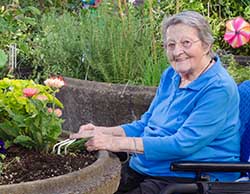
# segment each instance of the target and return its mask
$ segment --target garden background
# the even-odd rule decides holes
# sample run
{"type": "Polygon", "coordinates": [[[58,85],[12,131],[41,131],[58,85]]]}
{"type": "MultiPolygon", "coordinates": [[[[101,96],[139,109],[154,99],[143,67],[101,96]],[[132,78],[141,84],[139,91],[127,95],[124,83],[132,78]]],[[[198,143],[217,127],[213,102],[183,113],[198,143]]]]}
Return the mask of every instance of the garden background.
{"type": "Polygon", "coordinates": [[[195,10],[206,16],[211,25],[215,40],[214,51],[218,51],[232,76],[239,82],[250,78],[250,64],[241,67],[235,60],[233,55],[250,56],[250,43],[236,49],[231,48],[223,39],[226,21],[241,15],[246,21],[250,21],[250,0],[206,0],[202,1],[188,0],[144,0],[144,3],[136,6],[124,0],[105,0],[96,8],[84,9],[80,0],[1,0],[0,5],[0,78],[4,77],[11,72],[18,78],[33,79],[40,82],[52,74],[88,80],[154,86],[158,84],[162,72],[169,65],[162,46],[161,27],[161,22],[164,16],[186,10],[195,10]],[[13,45],[17,47],[16,64],[13,71],[9,64],[12,58],[8,59],[9,52],[13,54],[13,45]]]}

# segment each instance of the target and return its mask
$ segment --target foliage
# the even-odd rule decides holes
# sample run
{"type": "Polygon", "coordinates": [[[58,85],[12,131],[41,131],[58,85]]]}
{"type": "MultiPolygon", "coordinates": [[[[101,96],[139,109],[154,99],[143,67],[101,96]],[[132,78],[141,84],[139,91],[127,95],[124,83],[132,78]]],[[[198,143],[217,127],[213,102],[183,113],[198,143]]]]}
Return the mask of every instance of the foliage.
{"type": "Polygon", "coordinates": [[[7,56],[2,49],[1,51],[0,49],[0,69],[2,69],[6,64],[7,60],[7,56]]]}
{"type": "Polygon", "coordinates": [[[44,12],[49,11],[51,7],[52,8],[56,8],[55,7],[62,10],[65,9],[72,10],[79,9],[80,1],[72,0],[1,0],[0,5],[1,6],[14,4],[18,4],[22,7],[25,7],[32,6],[36,7],[44,12]]]}
{"type": "Polygon", "coordinates": [[[229,65],[227,71],[228,69],[229,74],[231,74],[231,75],[237,83],[240,83],[244,81],[245,80],[250,80],[250,68],[248,65],[247,67],[240,65],[236,63],[231,62],[229,65]]]}
{"type": "Polygon", "coordinates": [[[81,63],[82,49],[84,42],[80,38],[80,33],[81,29],[78,25],[77,18],[66,13],[61,16],[54,12],[43,17],[41,21],[41,28],[43,35],[36,39],[34,43],[38,46],[35,51],[37,62],[37,68],[41,67],[44,73],[43,77],[47,77],[48,74],[61,74],[65,76],[82,78],[84,71],[83,67],[81,63]]]}
{"type": "Polygon", "coordinates": [[[120,17],[118,12],[110,11],[110,5],[104,3],[94,12],[87,10],[82,10],[77,16],[67,13],[58,16],[57,13],[49,14],[45,15],[41,21],[41,27],[44,34],[42,38],[37,42],[38,48],[36,48],[38,65],[42,65],[45,78],[50,73],[60,74],[67,76],[93,80],[117,83],[126,83],[129,81],[135,83],[144,83],[149,85],[153,85],[157,84],[161,73],[166,66],[166,60],[160,41],[153,45],[152,40],[154,37],[154,25],[150,25],[148,17],[136,18],[137,10],[133,7],[128,7],[129,13],[120,17]]]}
{"type": "Polygon", "coordinates": [[[18,49],[18,57],[17,61],[18,63],[18,67],[23,66],[29,66],[29,62],[33,60],[32,58],[33,52],[33,42],[34,36],[37,31],[38,20],[41,14],[40,10],[32,6],[21,7],[17,0],[12,3],[3,5],[0,10],[0,31],[1,35],[0,40],[0,50],[8,51],[11,44],[16,44],[18,49]]]}
{"type": "Polygon", "coordinates": [[[7,75],[8,71],[8,68],[6,64],[8,60],[8,57],[3,50],[0,49],[0,78],[2,78],[7,75]]]}
{"type": "Polygon", "coordinates": [[[50,74],[60,74],[71,77],[101,81],[112,82],[152,85],[157,85],[161,74],[167,63],[164,52],[162,48],[161,25],[161,21],[165,15],[170,15],[185,10],[195,10],[201,13],[208,18],[215,38],[214,50],[226,50],[228,53],[240,55],[249,55],[250,51],[250,43],[238,49],[231,48],[223,39],[223,35],[225,31],[225,22],[237,16],[241,16],[250,21],[250,5],[248,0],[206,0],[202,1],[188,0],[170,0],[166,1],[146,0],[142,6],[133,6],[125,1],[120,0],[116,1],[110,0],[106,0],[95,10],[81,9],[81,2],[70,0],[65,1],[53,0],[2,0],[0,4],[3,6],[0,11],[0,30],[1,34],[0,41],[0,49],[7,51],[9,45],[16,42],[18,49],[18,67],[21,68],[26,65],[31,67],[33,70],[32,78],[38,80],[44,79],[50,74]]]}
{"type": "Polygon", "coordinates": [[[31,80],[20,80],[16,79],[14,80],[6,78],[0,81],[0,137],[5,143],[7,148],[8,147],[13,144],[18,144],[27,148],[47,152],[56,141],[61,131],[62,120],[53,112],[56,106],[63,108],[63,106],[59,100],[55,97],[55,93],[59,90],[51,87],[35,83],[31,80]],[[52,109],[52,111],[48,111],[49,105],[52,109]]]}
{"type": "Polygon", "coordinates": [[[221,59],[226,66],[229,73],[234,79],[237,83],[240,83],[244,81],[245,80],[250,80],[250,66],[245,66],[245,67],[241,65],[235,60],[233,55],[231,54],[225,53],[221,55],[221,59]]]}

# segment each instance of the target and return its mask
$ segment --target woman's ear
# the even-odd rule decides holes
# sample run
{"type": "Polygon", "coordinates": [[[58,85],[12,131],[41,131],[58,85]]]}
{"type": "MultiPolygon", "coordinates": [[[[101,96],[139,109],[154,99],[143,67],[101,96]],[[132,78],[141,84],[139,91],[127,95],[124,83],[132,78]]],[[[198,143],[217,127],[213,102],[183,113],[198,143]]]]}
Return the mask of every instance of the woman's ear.
{"type": "Polygon", "coordinates": [[[208,55],[210,52],[211,48],[211,44],[203,43],[204,53],[204,55],[208,55]]]}

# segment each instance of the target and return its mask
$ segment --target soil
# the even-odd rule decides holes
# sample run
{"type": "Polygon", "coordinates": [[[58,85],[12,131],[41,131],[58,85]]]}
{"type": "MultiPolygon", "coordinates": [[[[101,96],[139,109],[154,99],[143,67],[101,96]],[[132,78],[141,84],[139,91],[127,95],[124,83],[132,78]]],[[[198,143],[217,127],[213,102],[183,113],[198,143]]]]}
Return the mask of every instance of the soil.
{"type": "Polygon", "coordinates": [[[93,152],[81,151],[81,153],[73,154],[73,153],[65,155],[48,154],[40,153],[35,151],[27,150],[23,148],[19,147],[11,147],[7,152],[6,158],[4,160],[3,171],[0,177],[0,185],[17,183],[38,180],[44,179],[61,175],[75,171],[83,168],[93,163],[97,158],[97,152],[93,152]]]}

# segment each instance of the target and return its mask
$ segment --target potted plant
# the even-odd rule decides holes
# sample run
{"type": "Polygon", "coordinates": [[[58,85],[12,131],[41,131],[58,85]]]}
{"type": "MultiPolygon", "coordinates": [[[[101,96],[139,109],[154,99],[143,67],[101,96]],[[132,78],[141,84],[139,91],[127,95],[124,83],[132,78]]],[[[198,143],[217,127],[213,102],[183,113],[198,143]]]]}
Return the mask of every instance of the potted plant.
{"type": "Polygon", "coordinates": [[[89,154],[85,150],[79,154],[76,153],[67,155],[54,155],[50,153],[52,147],[58,140],[58,138],[62,131],[62,124],[63,120],[60,117],[62,113],[63,104],[59,101],[55,95],[64,84],[63,78],[54,77],[44,81],[45,85],[37,84],[31,80],[16,80],[5,78],[0,81],[0,148],[1,152],[0,175],[0,194],[42,193],[46,194],[53,193],[72,193],[73,191],[83,193],[98,193],[96,188],[104,190],[106,194],[114,192],[118,185],[120,164],[118,159],[109,157],[107,152],[89,154]],[[38,168],[33,172],[29,167],[35,164],[42,168],[38,168]],[[62,175],[61,173],[66,167],[68,174],[62,175]],[[105,182],[102,177],[105,175],[110,178],[105,182]],[[86,162],[87,155],[91,159],[86,162]],[[48,163],[49,168],[43,168],[48,163]],[[14,168],[14,172],[9,170],[14,168]],[[78,169],[87,167],[81,170],[78,169]],[[40,177],[44,178],[41,181],[40,177]],[[103,186],[108,185],[108,188],[103,186]]]}

